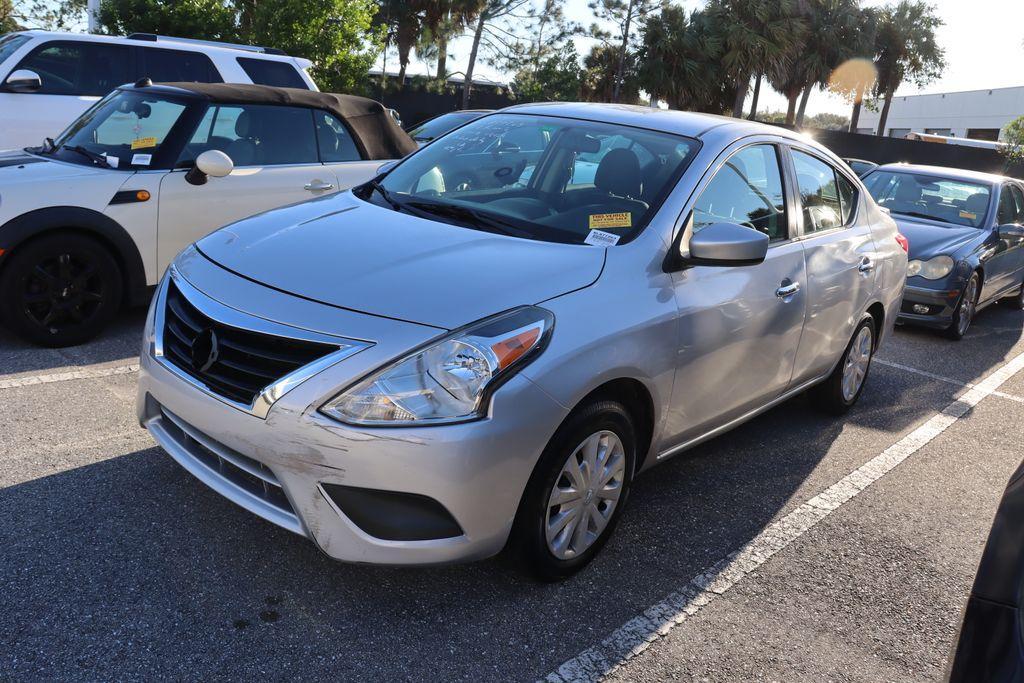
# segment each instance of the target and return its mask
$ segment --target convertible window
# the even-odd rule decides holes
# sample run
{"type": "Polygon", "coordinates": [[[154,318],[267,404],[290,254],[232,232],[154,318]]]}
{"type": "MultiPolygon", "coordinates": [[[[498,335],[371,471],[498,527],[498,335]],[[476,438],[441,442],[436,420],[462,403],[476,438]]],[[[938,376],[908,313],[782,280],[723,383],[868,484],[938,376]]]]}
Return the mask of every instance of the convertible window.
{"type": "Polygon", "coordinates": [[[743,149],[729,158],[709,183],[694,206],[693,217],[693,232],[698,232],[707,225],[718,222],[728,222],[743,225],[767,234],[771,240],[786,239],[788,235],[783,188],[777,150],[774,145],[755,145],[743,149]]]}
{"type": "Polygon", "coordinates": [[[226,104],[211,106],[183,151],[178,165],[183,166],[193,161],[203,151],[214,149],[227,153],[237,167],[313,163],[318,162],[317,144],[311,110],[299,107],[285,107],[269,105],[242,105],[226,104]]]}
{"type": "Polygon", "coordinates": [[[700,144],[695,140],[671,134],[612,124],[544,116],[497,114],[480,118],[449,134],[402,162],[377,185],[363,186],[359,195],[387,207],[428,218],[478,229],[549,241],[583,244],[592,230],[601,230],[628,242],[645,227],[692,159],[700,144]]]}
{"type": "Polygon", "coordinates": [[[980,227],[985,224],[992,189],[989,185],[962,180],[909,172],[877,170],[865,177],[865,185],[878,204],[894,213],[960,226],[980,227]]]}

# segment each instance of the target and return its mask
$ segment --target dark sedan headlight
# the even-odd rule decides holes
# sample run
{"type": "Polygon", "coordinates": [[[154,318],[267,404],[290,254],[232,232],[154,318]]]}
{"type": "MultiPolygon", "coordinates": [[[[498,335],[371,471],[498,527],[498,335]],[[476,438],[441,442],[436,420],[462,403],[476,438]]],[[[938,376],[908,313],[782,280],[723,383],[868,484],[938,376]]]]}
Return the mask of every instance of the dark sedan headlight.
{"type": "Polygon", "coordinates": [[[913,260],[909,261],[907,269],[907,277],[920,276],[929,280],[938,280],[948,276],[954,266],[954,260],[950,257],[945,255],[941,255],[925,261],[919,260],[913,260]]]}

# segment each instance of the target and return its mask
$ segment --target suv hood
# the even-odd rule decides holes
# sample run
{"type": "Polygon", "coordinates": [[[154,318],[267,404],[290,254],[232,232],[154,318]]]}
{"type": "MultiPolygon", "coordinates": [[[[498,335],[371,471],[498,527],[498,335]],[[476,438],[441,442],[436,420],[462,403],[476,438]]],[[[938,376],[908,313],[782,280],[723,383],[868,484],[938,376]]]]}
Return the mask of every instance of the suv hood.
{"type": "Polygon", "coordinates": [[[596,247],[550,243],[502,236],[401,213],[356,199],[348,192],[260,214],[217,231],[196,243],[200,251],[214,262],[246,278],[292,294],[352,310],[448,329],[452,329],[517,306],[533,304],[592,284],[602,272],[606,250],[596,247]]]}
{"type": "Polygon", "coordinates": [[[908,238],[910,249],[909,258],[924,260],[943,254],[952,256],[957,249],[974,239],[982,238],[986,231],[982,229],[967,226],[939,225],[911,220],[901,216],[892,215],[897,224],[899,231],[908,238]]]}

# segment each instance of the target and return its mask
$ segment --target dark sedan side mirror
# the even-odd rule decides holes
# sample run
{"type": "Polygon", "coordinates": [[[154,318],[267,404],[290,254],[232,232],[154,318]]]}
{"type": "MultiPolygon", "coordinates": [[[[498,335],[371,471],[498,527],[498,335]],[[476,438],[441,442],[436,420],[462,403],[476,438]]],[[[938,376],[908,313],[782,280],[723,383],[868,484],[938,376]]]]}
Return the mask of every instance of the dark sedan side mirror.
{"type": "Polygon", "coordinates": [[[997,228],[998,234],[1001,239],[1018,240],[1024,239],[1024,227],[1013,224],[1005,224],[1007,225],[1002,225],[997,228]]]}
{"type": "Polygon", "coordinates": [[[694,234],[689,242],[689,254],[682,256],[683,265],[728,266],[737,266],[752,265],[762,262],[766,257],[769,244],[769,236],[751,228],[731,223],[714,223],[703,228],[694,234]]]}

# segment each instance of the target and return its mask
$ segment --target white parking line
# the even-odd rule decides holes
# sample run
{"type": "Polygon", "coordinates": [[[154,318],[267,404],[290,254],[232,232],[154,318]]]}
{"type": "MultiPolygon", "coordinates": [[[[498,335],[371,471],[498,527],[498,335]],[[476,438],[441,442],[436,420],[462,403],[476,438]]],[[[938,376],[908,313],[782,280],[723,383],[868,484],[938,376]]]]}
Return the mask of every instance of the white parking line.
{"type": "Polygon", "coordinates": [[[618,628],[605,639],[564,663],[544,679],[553,683],[562,683],[598,680],[648,648],[651,644],[722,595],[780,551],[933,440],[987,397],[993,395],[1002,384],[1024,368],[1024,353],[1018,355],[887,449],[822,492],[803,503],[675,592],[618,628]]]}
{"type": "MultiPolygon", "coordinates": [[[[957,380],[901,364],[880,359],[873,359],[873,363],[879,364],[912,373],[939,381],[965,388],[973,388],[976,384],[957,380]]],[[[991,395],[1021,403],[1024,403],[1024,397],[1022,397],[999,391],[993,391],[991,395]]]]}
{"type": "Polygon", "coordinates": [[[56,373],[23,376],[4,380],[0,380],[0,390],[34,385],[83,379],[89,379],[134,373],[139,370],[139,363],[95,368],[85,368],[78,370],[56,373]]]}

